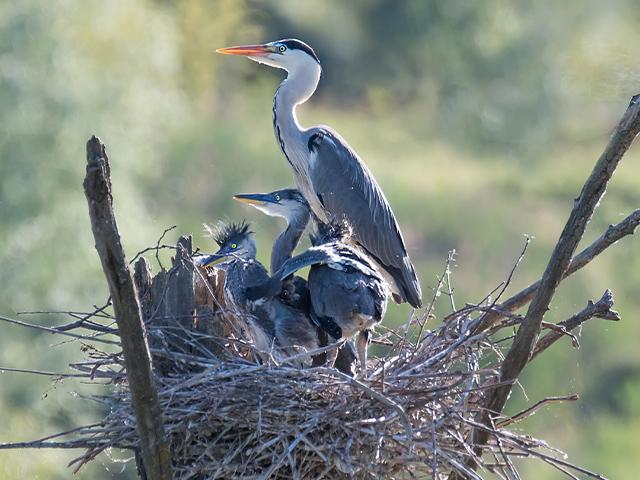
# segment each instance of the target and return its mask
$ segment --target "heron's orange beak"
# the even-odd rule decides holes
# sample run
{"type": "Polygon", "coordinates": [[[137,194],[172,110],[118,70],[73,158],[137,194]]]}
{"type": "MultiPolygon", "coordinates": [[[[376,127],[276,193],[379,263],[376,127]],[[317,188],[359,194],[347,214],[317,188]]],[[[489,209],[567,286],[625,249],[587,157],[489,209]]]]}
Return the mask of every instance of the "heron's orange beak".
{"type": "Polygon", "coordinates": [[[268,45],[244,45],[242,46],[236,46],[217,49],[216,52],[223,54],[229,55],[258,56],[264,56],[274,52],[272,47],[268,45]]]}

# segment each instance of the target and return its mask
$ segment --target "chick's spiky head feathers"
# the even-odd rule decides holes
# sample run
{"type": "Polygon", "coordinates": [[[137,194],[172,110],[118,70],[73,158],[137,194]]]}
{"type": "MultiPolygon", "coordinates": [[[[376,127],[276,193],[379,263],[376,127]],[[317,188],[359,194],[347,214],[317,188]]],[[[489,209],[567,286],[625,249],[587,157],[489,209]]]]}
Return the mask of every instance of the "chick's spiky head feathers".
{"type": "Polygon", "coordinates": [[[239,243],[238,240],[251,235],[255,232],[249,230],[250,226],[244,219],[242,222],[220,222],[214,226],[204,225],[205,230],[210,237],[217,243],[220,248],[227,244],[233,242],[239,243]]]}

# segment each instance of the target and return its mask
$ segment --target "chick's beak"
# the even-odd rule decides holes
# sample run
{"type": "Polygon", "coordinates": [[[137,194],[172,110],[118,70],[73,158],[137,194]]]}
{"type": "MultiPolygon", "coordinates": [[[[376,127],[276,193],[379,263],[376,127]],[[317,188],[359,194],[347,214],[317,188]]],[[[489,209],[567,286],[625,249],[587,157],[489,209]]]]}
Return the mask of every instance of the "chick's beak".
{"type": "Polygon", "coordinates": [[[222,48],[217,49],[216,52],[223,54],[230,55],[239,55],[256,57],[268,55],[274,51],[272,47],[268,45],[243,45],[241,46],[237,46],[222,48]]]}
{"type": "Polygon", "coordinates": [[[211,267],[216,265],[228,258],[228,255],[222,254],[214,254],[202,259],[197,263],[201,267],[211,267]]]}
{"type": "Polygon", "coordinates": [[[274,203],[274,201],[270,195],[266,194],[237,194],[232,197],[238,201],[252,205],[262,205],[270,203],[274,203]]]}

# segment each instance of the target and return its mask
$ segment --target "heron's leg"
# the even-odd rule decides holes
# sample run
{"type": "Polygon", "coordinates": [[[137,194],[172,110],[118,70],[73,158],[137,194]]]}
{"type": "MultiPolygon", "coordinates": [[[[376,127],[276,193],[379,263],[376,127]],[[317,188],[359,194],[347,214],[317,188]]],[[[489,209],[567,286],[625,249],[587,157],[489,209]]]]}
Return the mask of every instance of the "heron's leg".
{"type": "MultiPolygon", "coordinates": [[[[322,353],[312,357],[312,367],[317,367],[321,366],[326,365],[327,361],[327,353],[322,353]]],[[[328,336],[326,332],[319,328],[317,328],[318,342],[319,346],[323,347],[328,345],[328,336]]]]}
{"type": "Polygon", "coordinates": [[[358,361],[356,351],[352,340],[349,340],[338,349],[337,356],[334,367],[341,372],[353,377],[355,376],[358,361]]]}
{"type": "MultiPolygon", "coordinates": [[[[326,352],[326,365],[330,367],[334,367],[335,365],[338,354],[338,348],[334,348],[326,352]]],[[[331,342],[329,343],[335,343],[335,341],[331,342]]],[[[329,339],[332,340],[334,339],[329,339]]]]}
{"type": "MultiPolygon", "coordinates": [[[[334,343],[342,337],[342,330],[338,324],[332,318],[325,316],[315,316],[314,321],[322,330],[328,334],[328,344],[334,343]]],[[[330,367],[334,366],[338,354],[337,347],[326,352],[326,365],[330,367]]]]}
{"type": "Polygon", "coordinates": [[[368,346],[370,342],[371,331],[367,329],[362,331],[358,333],[356,341],[356,346],[361,369],[360,376],[364,376],[366,374],[367,352],[368,346]]]}

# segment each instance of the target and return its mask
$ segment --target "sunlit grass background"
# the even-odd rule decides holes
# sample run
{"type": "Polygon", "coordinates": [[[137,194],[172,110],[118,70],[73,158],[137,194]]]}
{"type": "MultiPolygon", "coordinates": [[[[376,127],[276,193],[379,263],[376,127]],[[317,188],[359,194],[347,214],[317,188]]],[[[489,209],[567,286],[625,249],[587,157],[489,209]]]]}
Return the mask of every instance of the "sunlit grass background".
{"type": "MultiPolygon", "coordinates": [[[[302,124],[326,123],[337,129],[368,163],[395,209],[428,298],[451,248],[458,252],[453,278],[457,303],[479,301],[506,277],[528,234],[535,237],[511,291],[538,279],[581,186],[632,94],[640,92],[640,10],[632,0],[569,2],[462,2],[369,0],[308,2],[286,1],[40,1],[0,2],[0,314],[12,316],[27,310],[89,310],[109,295],[93,245],[82,188],[85,140],[94,132],[106,143],[111,160],[118,221],[128,255],[154,243],[166,226],[177,225],[168,242],[182,233],[193,233],[197,247],[213,249],[202,233],[202,222],[248,218],[256,229],[261,259],[267,262],[272,239],[282,225],[232,201],[232,193],[271,190],[293,184],[291,174],[274,141],[271,126],[271,97],[283,74],[242,59],[214,55],[215,47],[295,36],[314,45],[325,69],[317,95],[299,111],[302,124]]],[[[592,322],[583,329],[579,351],[563,340],[527,369],[522,382],[529,399],[517,388],[508,409],[512,412],[547,395],[580,393],[579,403],[548,407],[522,425],[569,453],[570,459],[613,478],[633,478],[640,453],[640,356],[638,352],[640,297],[640,241],[628,237],[562,286],[546,319],[560,321],[612,287],[623,323],[592,322]]],[[[0,442],[32,439],[98,419],[98,408],[69,392],[100,393],[77,382],[54,384],[48,378],[5,373],[0,376],[0,442]]],[[[1,324],[0,365],[61,371],[69,361],[82,358],[79,344],[1,324]]],[[[585,237],[585,244],[640,205],[640,154],[635,146],[622,163],[585,237]]],[[[75,452],[45,451],[0,451],[0,479],[64,479],[72,474],[65,466],[75,452]]],[[[106,456],[76,475],[81,479],[134,478],[133,465],[112,463],[106,456]]],[[[558,474],[537,464],[525,464],[525,478],[554,479],[558,474]]],[[[386,320],[390,326],[407,318],[409,307],[392,305],[386,320]]],[[[64,317],[40,315],[28,320],[48,325],[64,322],[64,317]]],[[[447,298],[439,299],[439,313],[447,312],[447,298]]]]}

